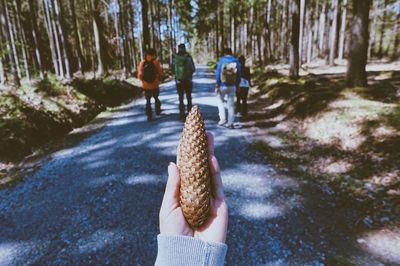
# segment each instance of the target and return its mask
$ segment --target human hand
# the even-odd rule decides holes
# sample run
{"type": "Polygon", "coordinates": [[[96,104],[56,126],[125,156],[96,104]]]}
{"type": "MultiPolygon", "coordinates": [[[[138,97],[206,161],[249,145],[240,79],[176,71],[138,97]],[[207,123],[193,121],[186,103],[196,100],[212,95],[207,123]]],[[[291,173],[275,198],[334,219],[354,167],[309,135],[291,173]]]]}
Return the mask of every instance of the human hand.
{"type": "Polygon", "coordinates": [[[186,221],[179,203],[180,184],[180,180],[178,168],[174,163],[170,163],[168,170],[169,175],[165,192],[160,212],[160,233],[164,235],[179,235],[195,237],[208,242],[217,242],[224,243],[226,239],[228,220],[228,208],[224,197],[222,180],[221,180],[219,164],[214,154],[214,140],[213,135],[208,133],[208,140],[209,162],[212,176],[211,185],[211,198],[210,207],[211,205],[210,215],[206,223],[202,227],[195,229],[191,228],[186,221]]]}

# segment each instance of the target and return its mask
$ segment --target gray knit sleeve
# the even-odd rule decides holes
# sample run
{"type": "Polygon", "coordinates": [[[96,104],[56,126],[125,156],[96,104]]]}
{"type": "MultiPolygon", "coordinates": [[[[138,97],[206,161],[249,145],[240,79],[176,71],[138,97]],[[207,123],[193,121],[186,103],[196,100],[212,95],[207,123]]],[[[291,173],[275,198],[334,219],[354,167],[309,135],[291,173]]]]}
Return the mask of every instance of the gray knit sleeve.
{"type": "Polygon", "coordinates": [[[206,242],[196,238],[184,236],[178,236],[158,235],[157,239],[158,241],[158,253],[155,265],[158,266],[184,266],[188,265],[199,266],[217,266],[224,265],[225,257],[227,250],[227,245],[222,243],[216,243],[206,242]]]}

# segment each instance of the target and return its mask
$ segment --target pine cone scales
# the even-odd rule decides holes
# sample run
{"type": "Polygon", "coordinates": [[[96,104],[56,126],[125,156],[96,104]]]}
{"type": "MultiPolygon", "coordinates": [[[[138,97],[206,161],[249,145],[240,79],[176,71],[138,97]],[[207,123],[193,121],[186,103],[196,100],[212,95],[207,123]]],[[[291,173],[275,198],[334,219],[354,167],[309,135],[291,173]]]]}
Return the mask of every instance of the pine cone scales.
{"type": "Polygon", "coordinates": [[[180,173],[181,182],[180,191],[180,203],[184,216],[191,227],[197,228],[203,225],[206,221],[210,212],[210,180],[211,176],[208,159],[208,141],[205,129],[205,125],[199,107],[195,106],[191,110],[186,119],[178,149],[178,165],[180,173]]]}

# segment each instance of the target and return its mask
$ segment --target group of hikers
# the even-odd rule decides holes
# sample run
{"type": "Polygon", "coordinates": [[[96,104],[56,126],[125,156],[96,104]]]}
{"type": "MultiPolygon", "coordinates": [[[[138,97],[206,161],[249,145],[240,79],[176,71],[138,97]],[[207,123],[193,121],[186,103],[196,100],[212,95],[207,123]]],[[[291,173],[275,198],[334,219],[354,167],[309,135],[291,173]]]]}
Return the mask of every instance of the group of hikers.
{"type": "MultiPolygon", "coordinates": [[[[216,73],[216,87],[215,91],[217,96],[219,117],[218,125],[232,129],[234,128],[235,113],[239,116],[246,116],[248,112],[247,98],[251,82],[250,70],[245,64],[245,57],[241,56],[238,58],[234,56],[230,48],[225,48],[221,57],[217,64],[216,73]],[[226,117],[225,102],[226,101],[228,114],[226,117]],[[235,95],[237,99],[235,107],[235,95]]],[[[186,50],[185,44],[179,44],[177,53],[173,58],[173,66],[172,68],[176,83],[176,87],[179,98],[179,107],[180,119],[184,121],[187,114],[192,108],[192,94],[193,84],[192,79],[196,69],[192,57],[186,50]],[[186,111],[184,102],[185,94],[187,102],[186,111]]],[[[152,120],[151,98],[154,98],[155,104],[155,114],[161,115],[161,103],[159,99],[160,87],[160,83],[164,74],[161,66],[157,58],[157,53],[155,49],[150,48],[145,51],[145,57],[140,63],[138,70],[138,78],[142,81],[146,99],[146,113],[148,122],[152,120]]]]}

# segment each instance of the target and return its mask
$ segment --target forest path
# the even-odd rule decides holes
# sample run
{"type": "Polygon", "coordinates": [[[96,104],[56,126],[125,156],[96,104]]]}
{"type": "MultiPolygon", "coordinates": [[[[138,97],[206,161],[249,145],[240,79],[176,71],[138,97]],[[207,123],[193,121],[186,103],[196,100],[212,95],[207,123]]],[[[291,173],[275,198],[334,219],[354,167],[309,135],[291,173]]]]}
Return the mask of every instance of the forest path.
{"type": "MultiPolygon", "coordinates": [[[[174,81],[162,85],[161,96],[163,114],[150,123],[146,121],[143,99],[118,109],[104,128],[73,147],[57,151],[35,174],[26,178],[14,187],[0,191],[0,265],[15,264],[61,265],[73,264],[153,265],[157,253],[158,215],[166,180],[168,162],[175,160],[177,144],[182,127],[178,114],[178,104],[174,81]]],[[[214,90],[213,74],[205,67],[199,67],[194,79],[194,104],[200,105],[206,122],[207,129],[215,134],[216,155],[220,162],[226,194],[230,208],[227,265],[322,265],[325,260],[343,252],[365,265],[377,265],[376,261],[356,247],[356,242],[349,233],[337,227],[329,208],[320,204],[318,195],[294,179],[279,175],[251,145],[249,132],[245,129],[230,130],[216,127],[218,119],[214,90]]]]}

